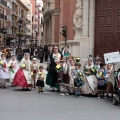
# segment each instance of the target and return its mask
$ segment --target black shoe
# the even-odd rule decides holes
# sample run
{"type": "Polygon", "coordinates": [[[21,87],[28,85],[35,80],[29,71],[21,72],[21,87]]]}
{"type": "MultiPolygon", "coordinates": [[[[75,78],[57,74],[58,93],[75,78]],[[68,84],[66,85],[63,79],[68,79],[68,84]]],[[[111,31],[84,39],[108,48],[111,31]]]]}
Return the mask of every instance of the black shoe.
{"type": "Polygon", "coordinates": [[[54,88],[52,91],[51,89],[51,92],[55,92],[54,88]]]}
{"type": "Polygon", "coordinates": [[[2,84],[0,84],[0,88],[4,88],[2,84]]]}
{"type": "Polygon", "coordinates": [[[22,87],[22,91],[25,91],[27,89],[23,88],[22,87]]]}
{"type": "Polygon", "coordinates": [[[11,85],[11,87],[16,87],[13,85],[11,85]]]}
{"type": "Polygon", "coordinates": [[[60,90],[57,90],[57,92],[60,92],[60,90]]]}
{"type": "Polygon", "coordinates": [[[24,89],[27,91],[31,91],[32,90],[28,88],[24,89]]]}
{"type": "Polygon", "coordinates": [[[7,88],[7,86],[5,85],[3,85],[3,88],[7,88]]]}

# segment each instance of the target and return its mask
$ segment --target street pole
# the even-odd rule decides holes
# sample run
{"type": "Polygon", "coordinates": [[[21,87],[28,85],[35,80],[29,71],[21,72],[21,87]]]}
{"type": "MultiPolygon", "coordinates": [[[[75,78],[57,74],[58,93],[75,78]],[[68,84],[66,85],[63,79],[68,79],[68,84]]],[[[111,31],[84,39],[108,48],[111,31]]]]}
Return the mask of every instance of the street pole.
{"type": "Polygon", "coordinates": [[[65,37],[65,48],[67,45],[66,41],[67,43],[67,37],[65,37]]]}

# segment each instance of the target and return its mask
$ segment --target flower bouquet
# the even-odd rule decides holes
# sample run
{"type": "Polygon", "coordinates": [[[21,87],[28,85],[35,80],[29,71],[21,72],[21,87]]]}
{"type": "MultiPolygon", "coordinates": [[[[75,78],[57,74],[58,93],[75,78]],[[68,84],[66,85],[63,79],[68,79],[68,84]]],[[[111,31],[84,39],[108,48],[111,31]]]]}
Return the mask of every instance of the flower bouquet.
{"type": "Polygon", "coordinates": [[[38,72],[38,76],[39,74],[40,76],[44,73],[42,72],[38,72]]]}
{"type": "Polygon", "coordinates": [[[79,87],[85,85],[85,80],[82,72],[78,72],[77,76],[74,80],[74,85],[75,87],[79,87]]]}
{"type": "Polygon", "coordinates": [[[0,61],[0,67],[3,68],[4,68],[4,63],[1,59],[0,61]]]}
{"type": "Polygon", "coordinates": [[[96,74],[96,70],[93,66],[91,69],[90,67],[91,74],[96,74]]]}
{"type": "Polygon", "coordinates": [[[9,70],[13,72],[14,73],[15,73],[14,68],[15,67],[11,64],[12,65],[8,66],[9,70]]]}
{"type": "Polygon", "coordinates": [[[34,74],[35,73],[31,72],[30,75],[33,76],[34,74]]]}
{"type": "Polygon", "coordinates": [[[22,66],[22,69],[25,69],[26,68],[26,64],[22,64],[21,68],[22,66]]]}
{"type": "Polygon", "coordinates": [[[0,61],[0,67],[2,68],[6,68],[6,66],[7,68],[6,63],[1,60],[0,61]]]}

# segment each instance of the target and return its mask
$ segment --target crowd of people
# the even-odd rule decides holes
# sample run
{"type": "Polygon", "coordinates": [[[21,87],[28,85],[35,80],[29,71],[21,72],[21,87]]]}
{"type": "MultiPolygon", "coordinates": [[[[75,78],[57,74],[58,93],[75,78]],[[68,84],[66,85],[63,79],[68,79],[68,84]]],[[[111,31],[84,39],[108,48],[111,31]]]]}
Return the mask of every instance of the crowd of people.
{"type": "Polygon", "coordinates": [[[100,96],[106,97],[107,94],[104,94],[103,90],[105,90],[105,93],[111,93],[111,95],[114,91],[113,90],[113,79],[111,79],[111,75],[113,76],[112,72],[113,68],[113,64],[104,64],[99,56],[96,57],[96,59],[93,59],[91,55],[88,58],[87,62],[84,67],[85,68],[81,68],[80,60],[82,59],[78,58],[75,58],[72,56],[68,47],[64,47],[60,52],[57,46],[52,47],[45,46],[40,46],[39,49],[35,47],[34,50],[29,47],[27,47],[23,51],[19,46],[16,50],[16,55],[12,55],[11,59],[7,64],[6,60],[5,55],[1,53],[0,64],[0,87],[2,88],[6,88],[6,80],[8,80],[9,79],[11,83],[11,87],[17,86],[22,87],[22,90],[30,90],[38,88],[38,93],[44,93],[43,89],[45,85],[46,84],[52,88],[51,92],[52,92],[56,91],[60,93],[59,95],[66,95],[75,94],[78,99],[81,95],[98,95],[98,98],[102,97],[100,96]],[[47,75],[45,75],[44,71],[44,67],[42,66],[43,58],[45,55],[45,61],[47,61],[47,75]],[[41,65],[40,67],[37,63],[37,55],[40,60],[41,65]],[[18,66],[18,61],[20,62],[18,66]],[[24,52],[24,57],[23,55],[24,52]]]}
{"type": "Polygon", "coordinates": [[[35,57],[36,59],[36,57],[39,58],[41,64],[42,63],[43,63],[44,58],[46,62],[47,61],[49,53],[49,46],[51,45],[44,44],[46,45],[34,46],[27,46],[24,48],[23,48],[19,46],[13,50],[14,52],[13,53],[17,56],[17,60],[20,61],[21,61],[24,55],[24,53],[29,53],[30,55],[30,59],[33,60],[31,59],[35,57]]]}

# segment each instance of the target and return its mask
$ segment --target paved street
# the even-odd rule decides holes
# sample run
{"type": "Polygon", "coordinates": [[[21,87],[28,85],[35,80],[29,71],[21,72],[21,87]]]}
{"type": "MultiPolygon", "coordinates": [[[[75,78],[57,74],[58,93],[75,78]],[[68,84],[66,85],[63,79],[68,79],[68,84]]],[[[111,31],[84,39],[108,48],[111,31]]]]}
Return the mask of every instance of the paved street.
{"type": "Polygon", "coordinates": [[[112,105],[112,100],[110,99],[98,99],[94,97],[81,97],[80,99],[76,99],[75,96],[59,96],[58,93],[51,93],[49,88],[47,86],[45,89],[45,93],[43,94],[38,94],[36,90],[25,92],[26,91],[22,91],[18,88],[10,88],[10,87],[7,89],[0,89],[0,120],[107,120],[119,120],[120,106],[116,106],[112,105]]]}
{"type": "MultiPolygon", "coordinates": [[[[17,87],[15,88],[13,88],[9,87],[10,86],[8,83],[8,87],[7,89],[0,89],[0,120],[118,120],[119,118],[120,108],[119,104],[118,106],[114,106],[112,103],[112,99],[98,99],[95,97],[88,97],[84,96],[79,99],[76,99],[74,95],[68,96],[61,96],[57,95],[60,93],[52,93],[47,85],[44,90],[45,92],[42,94],[40,94],[36,91],[38,90],[26,91],[21,91],[21,89],[17,87]]],[[[46,67],[46,64],[44,64],[44,67],[46,67]]]]}

